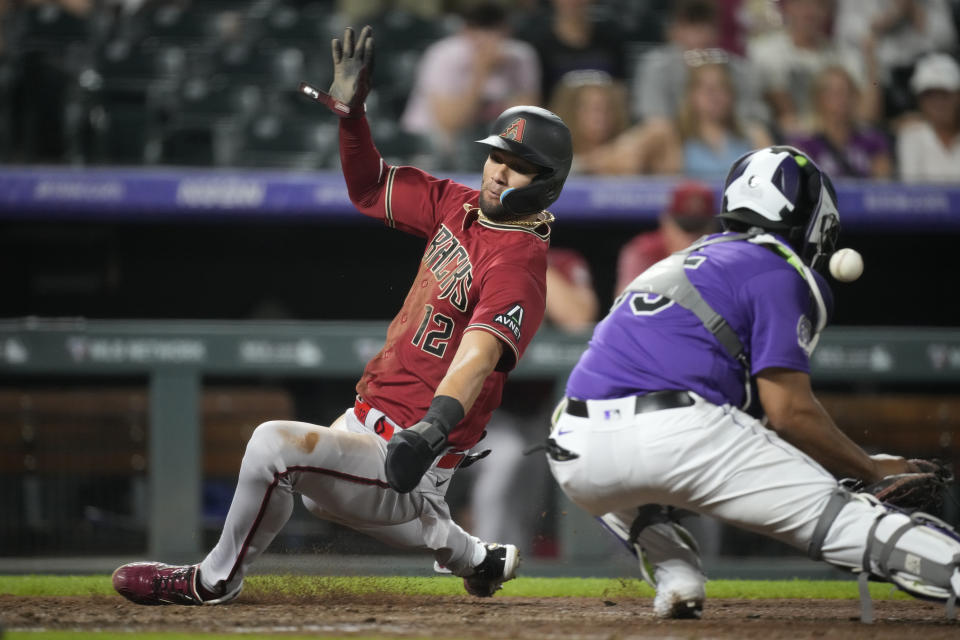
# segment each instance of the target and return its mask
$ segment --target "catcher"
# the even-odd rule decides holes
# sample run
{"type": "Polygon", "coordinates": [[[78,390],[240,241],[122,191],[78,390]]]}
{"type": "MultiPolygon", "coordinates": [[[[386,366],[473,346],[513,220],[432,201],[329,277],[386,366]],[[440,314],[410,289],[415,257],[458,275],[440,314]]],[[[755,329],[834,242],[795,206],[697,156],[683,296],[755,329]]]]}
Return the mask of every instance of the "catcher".
{"type": "Polygon", "coordinates": [[[695,541],[660,505],[702,513],[803,549],[813,558],[861,572],[864,621],[873,619],[865,581],[872,578],[889,581],[911,594],[948,603],[951,617],[960,587],[960,537],[950,526],[920,511],[907,513],[889,504],[925,509],[950,475],[937,463],[886,455],[869,456],[837,428],[811,390],[809,358],[830,315],[832,294],[820,273],[835,250],[840,218],[831,181],[810,159],[795,148],[765,147],[736,160],[725,183],[720,220],[725,232],[708,236],[652,266],[629,284],[595,330],[589,345],[570,375],[547,447],[551,470],[566,494],[654,567],[655,613],[664,618],[700,617],[705,602],[705,578],[695,541]],[[868,492],[851,493],[836,478],[857,478],[868,492]]]}

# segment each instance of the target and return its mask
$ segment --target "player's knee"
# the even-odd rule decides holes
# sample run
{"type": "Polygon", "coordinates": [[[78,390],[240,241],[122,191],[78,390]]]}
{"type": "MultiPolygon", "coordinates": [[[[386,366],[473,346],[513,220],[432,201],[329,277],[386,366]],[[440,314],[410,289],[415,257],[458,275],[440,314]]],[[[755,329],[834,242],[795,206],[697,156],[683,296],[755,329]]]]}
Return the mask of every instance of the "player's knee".
{"type": "Polygon", "coordinates": [[[286,422],[281,420],[271,420],[262,423],[255,428],[252,434],[249,442],[258,444],[262,441],[273,441],[279,439],[283,430],[285,429],[286,422]]]}
{"type": "Polygon", "coordinates": [[[247,444],[244,456],[244,463],[248,463],[273,456],[281,447],[285,439],[285,435],[289,430],[284,420],[272,420],[260,424],[254,430],[247,444]]]}

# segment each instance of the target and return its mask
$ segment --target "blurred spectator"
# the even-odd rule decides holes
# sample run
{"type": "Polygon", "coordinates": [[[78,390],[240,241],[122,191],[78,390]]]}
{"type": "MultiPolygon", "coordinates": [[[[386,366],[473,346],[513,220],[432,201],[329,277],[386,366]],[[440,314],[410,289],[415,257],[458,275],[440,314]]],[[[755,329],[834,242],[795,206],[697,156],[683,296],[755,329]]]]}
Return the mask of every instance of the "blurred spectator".
{"type": "Polygon", "coordinates": [[[710,0],[682,0],[675,4],[667,28],[668,42],[649,51],[642,57],[634,75],[632,103],[636,120],[647,121],[654,118],[672,118],[679,108],[687,82],[688,66],[685,61],[685,52],[695,52],[698,59],[729,63],[734,81],[738,117],[744,120],[767,120],[770,112],[761,98],[756,75],[744,58],[718,48],[720,31],[715,3],[710,0]]]}
{"type": "MultiPolygon", "coordinates": [[[[742,32],[740,36],[743,40],[743,53],[746,54],[749,41],[756,38],[783,29],[783,15],[777,3],[769,0],[719,0],[725,4],[731,4],[735,7],[726,9],[726,13],[732,13],[738,29],[742,32]]],[[[726,28],[731,19],[725,20],[721,18],[721,26],[726,28]]],[[[723,42],[729,36],[725,32],[721,37],[723,42]]]]}
{"type": "MultiPolygon", "coordinates": [[[[587,172],[625,174],[642,173],[665,174],[680,174],[707,181],[722,180],[733,161],[751,149],[771,144],[770,136],[762,125],[756,122],[742,124],[734,111],[734,91],[728,65],[711,62],[702,65],[695,57],[689,71],[688,86],[675,121],[658,119],[633,127],[611,143],[581,157],[582,169],[587,172]]],[[[698,53],[690,50],[687,55],[698,53]]]]}
{"type": "MultiPolygon", "coordinates": [[[[469,497],[469,513],[482,514],[479,518],[463,517],[462,521],[466,529],[482,539],[503,539],[517,545],[525,555],[535,551],[535,535],[546,505],[551,504],[547,493],[552,485],[543,455],[524,456],[523,452],[529,445],[541,443],[544,436],[543,428],[549,421],[549,412],[555,399],[550,396],[549,388],[539,390],[535,387],[526,390],[518,397],[507,390],[502,407],[493,413],[484,438],[477,447],[491,450],[491,454],[477,464],[463,471],[472,481],[469,497]]],[[[596,321],[598,303],[588,265],[583,255],[573,249],[551,248],[548,253],[545,325],[567,332],[585,332],[596,321]]]]}
{"type": "Polygon", "coordinates": [[[957,34],[948,0],[838,0],[834,32],[835,42],[841,47],[874,51],[878,66],[878,78],[885,90],[885,116],[896,116],[911,107],[908,82],[914,62],[924,54],[936,51],[949,51],[957,47],[957,34]]]}
{"type": "Polygon", "coordinates": [[[813,86],[814,132],[810,135],[794,137],[790,142],[808,154],[821,168],[833,177],[864,178],[888,178],[892,176],[893,166],[890,145],[884,133],[875,128],[860,122],[857,113],[857,108],[859,89],[847,70],[839,66],[829,66],[818,74],[813,86]]]}
{"type": "Polygon", "coordinates": [[[573,172],[579,171],[579,157],[611,141],[628,128],[629,121],[626,91],[622,84],[612,79],[606,73],[597,71],[577,71],[566,74],[555,90],[549,104],[551,110],[566,122],[571,131],[574,153],[573,172]]]}
{"type": "Polygon", "coordinates": [[[590,327],[596,319],[598,304],[588,264],[582,254],[573,249],[551,248],[547,254],[548,261],[546,278],[547,286],[545,318],[549,325],[568,332],[580,332],[590,327]]]}
{"type": "Polygon", "coordinates": [[[616,295],[623,291],[631,281],[652,265],[673,253],[686,248],[701,236],[715,231],[716,196],[706,184],[696,181],[683,181],[673,189],[668,206],[659,217],[659,227],[655,230],[637,235],[622,247],[618,257],[616,295]]]}
{"type": "Polygon", "coordinates": [[[463,13],[464,24],[459,32],[441,40],[428,47],[418,64],[415,81],[401,123],[406,132],[429,135],[442,162],[454,170],[465,167],[465,159],[472,158],[466,144],[486,133],[484,126],[512,104],[539,104],[540,73],[535,51],[527,43],[510,38],[506,13],[497,3],[483,1],[463,13]]]}
{"type": "Polygon", "coordinates": [[[960,66],[955,59],[945,53],[929,54],[918,62],[911,80],[911,89],[916,93],[921,119],[904,124],[898,132],[897,147],[897,161],[901,178],[908,182],[960,182],[960,66]]]}
{"type": "Polygon", "coordinates": [[[746,50],[746,41],[749,16],[742,0],[717,0],[717,18],[716,23],[718,27],[718,46],[731,53],[742,57],[746,50]]]}
{"type": "Polygon", "coordinates": [[[826,66],[836,64],[846,67],[861,88],[860,118],[868,122],[876,122],[879,116],[879,91],[860,52],[851,49],[841,50],[834,46],[827,36],[830,30],[831,0],[782,0],[780,4],[784,22],[784,29],[758,37],[748,44],[748,57],[758,74],[762,93],[770,105],[780,136],[787,136],[810,132],[812,128],[812,106],[810,100],[813,78],[826,66]]]}
{"type": "Polygon", "coordinates": [[[617,80],[625,80],[627,73],[626,66],[625,37],[619,24],[607,19],[595,19],[591,16],[594,0],[551,0],[552,9],[547,16],[533,22],[521,35],[533,45],[537,52],[542,71],[541,84],[541,95],[548,99],[566,73],[579,70],[600,70],[617,80]]]}

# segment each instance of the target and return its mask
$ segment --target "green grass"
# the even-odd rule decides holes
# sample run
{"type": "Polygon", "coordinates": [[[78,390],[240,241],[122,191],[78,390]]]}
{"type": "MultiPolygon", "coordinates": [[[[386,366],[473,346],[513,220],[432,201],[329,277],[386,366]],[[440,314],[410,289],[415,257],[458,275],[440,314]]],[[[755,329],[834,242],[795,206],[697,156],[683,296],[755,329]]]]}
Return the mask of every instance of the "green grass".
{"type": "MultiPolygon", "coordinates": [[[[248,576],[245,586],[245,595],[287,595],[294,598],[310,599],[333,593],[378,593],[427,596],[464,595],[461,580],[447,576],[425,577],[386,577],[264,576],[248,576]]],[[[504,585],[501,595],[536,598],[569,597],[599,598],[613,600],[653,596],[653,589],[638,579],[564,578],[543,578],[527,577],[514,580],[504,585]]],[[[707,595],[712,598],[751,599],[800,598],[854,599],[858,597],[856,581],[794,581],[718,580],[707,582],[707,595]]],[[[73,597],[98,596],[121,598],[113,590],[109,576],[0,575],[0,595],[73,597]]],[[[76,631],[6,632],[2,640],[132,640],[236,640],[237,635],[194,633],[160,633],[76,631]]],[[[871,583],[870,590],[875,599],[910,598],[887,584],[871,583]]],[[[339,640],[343,635],[302,635],[283,635],[284,640],[339,640]]],[[[243,634],[243,640],[264,640],[277,637],[273,634],[243,634]]],[[[384,636],[349,637],[353,640],[383,640],[384,636]]]]}
{"type": "MultiPolygon", "coordinates": [[[[285,595],[307,598],[332,593],[382,593],[402,595],[464,595],[461,581],[453,577],[388,577],[266,576],[248,576],[245,586],[245,595],[285,595]]],[[[545,578],[527,577],[508,582],[500,593],[504,596],[534,597],[577,597],[616,598],[653,597],[653,590],[640,580],[591,578],[545,578]]],[[[713,598],[756,599],[796,598],[858,599],[857,584],[853,581],[815,581],[805,580],[769,581],[747,580],[716,580],[707,583],[707,596],[713,598]]],[[[108,576],[0,575],[0,594],[19,596],[116,596],[108,576]]],[[[873,598],[910,598],[905,594],[895,591],[890,584],[870,583],[873,598]]]]}
{"type": "MultiPolygon", "coordinates": [[[[285,640],[342,640],[347,637],[342,635],[331,636],[276,634],[218,634],[166,632],[146,633],[137,631],[125,632],[51,631],[31,632],[10,632],[3,636],[3,640],[148,640],[238,640],[238,636],[244,640],[275,640],[279,637],[285,640]]],[[[351,635],[348,640],[384,640],[384,636],[356,636],[351,635]]]]}

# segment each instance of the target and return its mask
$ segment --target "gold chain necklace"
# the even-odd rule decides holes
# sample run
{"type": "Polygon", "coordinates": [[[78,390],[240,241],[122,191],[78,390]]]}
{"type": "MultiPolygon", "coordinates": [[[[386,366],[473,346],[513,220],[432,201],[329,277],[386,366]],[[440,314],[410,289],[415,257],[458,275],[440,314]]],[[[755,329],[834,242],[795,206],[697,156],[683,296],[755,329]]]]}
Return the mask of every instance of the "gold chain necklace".
{"type": "Polygon", "coordinates": [[[545,210],[540,212],[535,220],[524,220],[517,218],[506,220],[493,220],[486,216],[482,211],[478,209],[478,216],[480,220],[494,224],[498,224],[533,228],[543,224],[549,224],[555,221],[555,216],[550,212],[545,210]]]}

